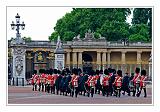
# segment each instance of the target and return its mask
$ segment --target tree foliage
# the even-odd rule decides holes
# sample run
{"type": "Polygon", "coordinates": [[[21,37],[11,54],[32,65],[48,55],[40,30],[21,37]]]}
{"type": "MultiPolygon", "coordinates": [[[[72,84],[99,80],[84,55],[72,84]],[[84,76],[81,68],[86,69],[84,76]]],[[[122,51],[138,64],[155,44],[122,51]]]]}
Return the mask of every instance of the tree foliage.
{"type": "Polygon", "coordinates": [[[108,39],[106,40],[115,40],[127,37],[129,33],[128,28],[129,30],[129,25],[130,24],[126,23],[126,17],[131,14],[130,9],[126,8],[72,8],[74,9],[70,12],[72,13],[68,13],[60,19],[57,22],[56,26],[54,27],[54,31],[49,38],[49,40],[55,40],[57,39],[57,35],[60,35],[61,39],[65,41],[71,40],[80,33],[82,39],[83,37],[84,39],[85,31],[86,33],[88,29],[91,29],[92,32],[95,32],[95,37],[99,39],[98,34],[100,34],[105,37],[108,39]]]}
{"type": "Polygon", "coordinates": [[[144,8],[144,9],[135,8],[133,14],[132,26],[131,26],[126,22],[126,18],[131,14],[131,10],[128,8],[73,8],[73,9],[70,13],[66,13],[63,17],[58,20],[55,27],[54,26],[54,31],[49,38],[50,41],[55,40],[57,40],[58,35],[60,36],[63,41],[70,41],[76,36],[80,33],[80,38],[84,38],[85,37],[85,33],[90,29],[94,34],[95,38],[99,38],[100,33],[104,38],[105,36],[108,41],[115,41],[119,40],[123,38],[129,38],[130,41],[147,41],[151,40],[149,37],[151,29],[151,18],[152,11],[153,10],[144,8]]]}
{"type": "Polygon", "coordinates": [[[133,25],[140,24],[146,24],[148,27],[148,34],[149,36],[147,38],[149,37],[151,40],[152,36],[152,8],[135,8],[133,12],[133,16],[132,23],[133,25]]]}

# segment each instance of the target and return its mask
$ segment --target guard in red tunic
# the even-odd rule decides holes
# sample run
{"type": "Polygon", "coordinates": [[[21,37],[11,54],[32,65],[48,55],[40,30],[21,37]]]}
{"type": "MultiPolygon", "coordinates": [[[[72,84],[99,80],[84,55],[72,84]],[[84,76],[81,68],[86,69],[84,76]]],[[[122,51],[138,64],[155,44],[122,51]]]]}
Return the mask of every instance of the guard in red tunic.
{"type": "Polygon", "coordinates": [[[53,85],[51,89],[51,91],[54,95],[55,93],[55,83],[57,79],[58,75],[57,73],[57,69],[54,69],[53,71],[54,73],[52,75],[53,85]]]}
{"type": "Polygon", "coordinates": [[[47,92],[50,93],[51,83],[52,79],[52,75],[51,75],[49,70],[48,70],[47,83],[47,92]]]}
{"type": "Polygon", "coordinates": [[[142,70],[141,73],[140,86],[140,90],[137,94],[137,97],[139,97],[143,88],[144,91],[144,97],[147,97],[146,86],[146,81],[147,77],[146,74],[146,70],[142,70]]]}
{"type": "Polygon", "coordinates": [[[115,89],[116,97],[119,96],[120,97],[121,96],[121,92],[122,82],[122,71],[120,70],[117,71],[117,77],[116,75],[115,80],[113,84],[115,85],[115,89]]]}
{"type": "Polygon", "coordinates": [[[91,75],[89,76],[87,82],[86,82],[88,85],[88,90],[87,88],[88,92],[88,98],[90,95],[90,93],[92,98],[94,94],[95,85],[96,81],[96,79],[94,75],[96,73],[92,70],[89,74],[91,75]]]}
{"type": "Polygon", "coordinates": [[[100,82],[100,71],[98,70],[96,70],[95,81],[96,79],[95,84],[95,95],[97,93],[97,89],[99,94],[100,94],[101,87],[100,82]]]}
{"type": "Polygon", "coordinates": [[[41,75],[41,83],[42,91],[44,91],[44,89],[46,82],[46,76],[44,68],[43,71],[41,75]]]}
{"type": "Polygon", "coordinates": [[[39,76],[38,74],[36,83],[38,86],[38,91],[40,91],[40,85],[41,87],[40,78],[40,74],[39,76]]]}
{"type": "Polygon", "coordinates": [[[109,80],[110,78],[109,73],[107,69],[105,69],[104,72],[104,76],[102,82],[102,94],[103,96],[107,95],[108,98],[109,92],[109,80]]]}
{"type": "Polygon", "coordinates": [[[133,96],[135,96],[137,90],[137,94],[139,92],[140,82],[140,68],[136,68],[135,73],[135,75],[133,79],[132,79],[134,86],[133,92],[133,96]]]}
{"type": "Polygon", "coordinates": [[[76,98],[79,92],[79,88],[78,87],[79,79],[78,81],[79,77],[78,74],[78,70],[74,68],[72,72],[73,73],[71,81],[72,92],[71,96],[73,97],[75,93],[75,96],[76,98]]]}
{"type": "Polygon", "coordinates": [[[36,84],[38,76],[37,74],[37,70],[34,70],[34,75],[33,73],[31,80],[33,81],[31,81],[33,86],[32,90],[35,91],[33,90],[37,91],[37,84],[36,84]]]}

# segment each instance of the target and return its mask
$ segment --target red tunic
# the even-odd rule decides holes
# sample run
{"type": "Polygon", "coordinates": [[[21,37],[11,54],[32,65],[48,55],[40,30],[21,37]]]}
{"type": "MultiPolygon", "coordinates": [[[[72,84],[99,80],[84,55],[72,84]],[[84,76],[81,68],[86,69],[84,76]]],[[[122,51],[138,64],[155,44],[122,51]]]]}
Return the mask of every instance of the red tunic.
{"type": "Polygon", "coordinates": [[[40,77],[38,75],[36,83],[38,86],[40,83],[40,77]]]}
{"type": "Polygon", "coordinates": [[[140,82],[140,74],[138,74],[140,73],[136,74],[132,80],[133,80],[134,84],[135,86],[137,82],[138,83],[139,80],[140,82]]]}
{"type": "Polygon", "coordinates": [[[39,75],[35,74],[32,76],[32,82],[31,80],[32,85],[36,83],[38,76],[39,75]]]}
{"type": "Polygon", "coordinates": [[[140,85],[140,87],[145,87],[146,85],[145,80],[148,78],[145,76],[141,76],[140,85]]]}
{"type": "Polygon", "coordinates": [[[46,83],[46,74],[43,73],[41,76],[41,81],[42,83],[46,83]]]}
{"type": "Polygon", "coordinates": [[[54,83],[54,77],[55,76],[51,75],[52,79],[51,77],[51,83],[50,83],[53,87],[54,83]]]}
{"type": "Polygon", "coordinates": [[[76,76],[73,76],[71,80],[72,84],[72,86],[77,87],[78,87],[78,78],[80,77],[76,76]]]}
{"type": "Polygon", "coordinates": [[[49,75],[48,74],[47,79],[48,84],[51,84],[52,76],[53,75],[49,75]]]}
{"type": "Polygon", "coordinates": [[[118,76],[115,78],[115,86],[120,87],[122,86],[122,77],[118,76]]]}
{"type": "Polygon", "coordinates": [[[104,76],[102,82],[103,87],[104,86],[108,86],[109,84],[109,78],[111,77],[107,76],[104,76]]]}
{"type": "Polygon", "coordinates": [[[96,80],[94,76],[89,76],[87,82],[88,86],[90,87],[94,87],[95,85],[96,80]]]}
{"type": "Polygon", "coordinates": [[[98,75],[96,75],[95,78],[95,82],[97,85],[97,80],[101,77],[98,75]]]}
{"type": "Polygon", "coordinates": [[[54,79],[54,85],[55,83],[55,82],[58,76],[58,74],[55,74],[53,75],[54,79]]]}

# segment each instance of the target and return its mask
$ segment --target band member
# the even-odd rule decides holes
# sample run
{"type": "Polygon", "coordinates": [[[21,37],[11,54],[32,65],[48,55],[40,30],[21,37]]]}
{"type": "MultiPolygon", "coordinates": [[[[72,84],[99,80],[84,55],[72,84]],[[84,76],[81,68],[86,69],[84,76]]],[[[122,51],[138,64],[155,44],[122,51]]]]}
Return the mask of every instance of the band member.
{"type": "Polygon", "coordinates": [[[90,95],[91,93],[91,97],[93,97],[95,85],[96,78],[95,80],[94,74],[95,74],[93,70],[89,73],[90,75],[88,78],[87,82],[86,82],[88,85],[88,98],[90,95]]]}
{"type": "Polygon", "coordinates": [[[40,74],[39,76],[38,74],[36,83],[38,86],[38,90],[39,92],[41,87],[40,78],[40,74]]]}
{"type": "Polygon", "coordinates": [[[61,72],[60,70],[57,70],[58,77],[57,78],[55,81],[56,93],[58,96],[60,89],[60,85],[62,77],[61,72]]]}
{"type": "MultiPolygon", "coordinates": [[[[100,80],[100,71],[99,70],[96,70],[95,81],[96,79],[95,84],[95,95],[97,92],[98,89],[98,94],[100,94],[101,87],[100,80]]],[[[101,71],[102,72],[103,72],[103,70],[101,71]]],[[[102,74],[103,74],[104,73],[102,73],[102,74]]]]}
{"type": "Polygon", "coordinates": [[[110,78],[109,83],[109,89],[111,97],[113,93],[115,86],[114,88],[115,84],[114,86],[113,84],[115,80],[116,74],[116,70],[114,69],[108,68],[110,78]]]}
{"type": "Polygon", "coordinates": [[[103,96],[107,95],[108,98],[109,92],[109,80],[110,78],[109,73],[107,69],[105,69],[104,72],[104,76],[102,82],[102,94],[103,96]]]}
{"type": "Polygon", "coordinates": [[[132,80],[134,85],[133,96],[135,96],[137,90],[137,94],[139,92],[140,82],[140,68],[136,68],[135,73],[135,75],[133,79],[132,80]]]}
{"type": "Polygon", "coordinates": [[[42,69],[41,79],[41,83],[42,91],[43,92],[45,87],[46,81],[46,76],[45,71],[46,70],[42,69]]]}
{"type": "Polygon", "coordinates": [[[72,74],[73,72],[71,81],[72,89],[72,97],[73,97],[75,93],[75,97],[77,97],[79,91],[78,88],[79,90],[78,85],[79,82],[78,81],[79,76],[78,75],[78,70],[74,68],[72,74]]]}
{"type": "Polygon", "coordinates": [[[142,70],[141,73],[140,86],[140,90],[137,94],[137,97],[139,97],[143,88],[144,91],[144,97],[147,97],[146,88],[146,82],[145,82],[147,78],[146,74],[146,70],[142,70]]]}
{"type": "Polygon", "coordinates": [[[37,84],[36,84],[38,76],[37,74],[37,70],[34,70],[34,74],[32,76],[31,81],[33,86],[32,90],[35,91],[33,90],[37,91],[37,84]]]}
{"type": "Polygon", "coordinates": [[[67,96],[70,92],[70,97],[71,95],[71,91],[69,86],[69,82],[70,82],[72,78],[71,76],[71,72],[67,67],[66,70],[67,74],[66,72],[66,78],[65,82],[66,90],[65,96],[67,96]]]}
{"type": "Polygon", "coordinates": [[[66,70],[64,70],[66,69],[62,70],[62,75],[61,73],[62,77],[60,84],[60,95],[63,94],[64,95],[66,87],[65,83],[66,77],[66,70]]]}
{"type": "Polygon", "coordinates": [[[57,69],[54,69],[53,71],[54,73],[52,75],[52,80],[53,84],[51,90],[52,93],[55,94],[55,83],[57,79],[58,75],[57,73],[57,69]]]}
{"type": "Polygon", "coordinates": [[[48,71],[47,82],[47,92],[50,93],[51,83],[52,79],[52,75],[51,75],[49,70],[46,71],[48,71]]]}
{"type": "Polygon", "coordinates": [[[128,78],[130,78],[128,73],[125,73],[125,76],[123,77],[122,86],[122,90],[125,91],[121,94],[125,95],[125,92],[127,92],[129,97],[130,95],[129,83],[130,79],[128,78]]]}
{"type": "Polygon", "coordinates": [[[123,71],[119,70],[117,71],[117,75],[113,84],[115,85],[115,89],[116,97],[119,96],[120,98],[121,93],[122,79],[122,72],[123,71]]]}

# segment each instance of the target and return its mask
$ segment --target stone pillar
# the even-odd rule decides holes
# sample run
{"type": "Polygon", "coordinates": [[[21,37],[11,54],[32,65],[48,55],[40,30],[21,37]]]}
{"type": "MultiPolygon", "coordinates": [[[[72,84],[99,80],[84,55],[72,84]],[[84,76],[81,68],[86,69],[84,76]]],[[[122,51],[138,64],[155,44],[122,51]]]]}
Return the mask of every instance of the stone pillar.
{"type": "Polygon", "coordinates": [[[66,60],[66,64],[69,69],[70,69],[70,52],[67,52],[66,60]]]}
{"type": "Polygon", "coordinates": [[[65,54],[63,47],[62,48],[62,43],[59,35],[58,38],[56,48],[54,52],[55,54],[55,65],[54,66],[56,67],[53,67],[59,70],[60,70],[64,69],[64,65],[65,61],[64,63],[65,59],[64,52],[65,54]]]}
{"type": "Polygon", "coordinates": [[[106,67],[106,52],[103,52],[102,55],[102,59],[103,71],[106,67]]]}
{"type": "Polygon", "coordinates": [[[73,63],[73,68],[77,68],[77,52],[73,52],[73,59],[72,57],[73,61],[72,60],[73,63]]]}
{"type": "Polygon", "coordinates": [[[78,52],[78,68],[81,68],[82,70],[82,52],[78,52]]]}
{"type": "Polygon", "coordinates": [[[21,86],[25,85],[27,84],[25,76],[26,65],[25,67],[26,63],[26,59],[25,55],[26,51],[26,45],[14,45],[12,46],[13,62],[13,72],[12,85],[21,86]]]}
{"type": "Polygon", "coordinates": [[[137,51],[137,68],[138,66],[141,70],[141,54],[142,52],[141,51],[137,51]]]}
{"type": "Polygon", "coordinates": [[[108,67],[110,67],[110,59],[111,61],[110,56],[111,52],[109,50],[107,53],[107,57],[108,67]]]}
{"type": "Polygon", "coordinates": [[[100,71],[101,67],[101,52],[97,52],[97,64],[96,62],[97,66],[97,70],[98,68],[100,71]]]}
{"type": "Polygon", "coordinates": [[[121,57],[121,61],[122,65],[121,66],[122,68],[121,69],[123,74],[125,74],[127,66],[126,68],[126,62],[125,55],[126,51],[122,51],[121,54],[122,54],[121,57]]]}

